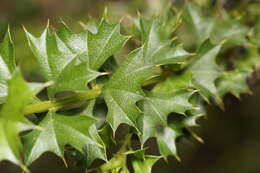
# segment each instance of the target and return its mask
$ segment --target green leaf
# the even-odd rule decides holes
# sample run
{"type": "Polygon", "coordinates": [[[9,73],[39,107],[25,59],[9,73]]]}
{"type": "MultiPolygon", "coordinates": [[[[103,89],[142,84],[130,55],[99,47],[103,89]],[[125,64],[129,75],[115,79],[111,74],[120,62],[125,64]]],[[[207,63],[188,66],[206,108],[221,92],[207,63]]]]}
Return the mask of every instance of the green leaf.
{"type": "Polygon", "coordinates": [[[26,31],[26,34],[32,51],[36,57],[43,75],[47,81],[53,81],[55,82],[54,86],[49,89],[49,94],[52,98],[55,93],[60,91],[81,90],[87,89],[87,83],[99,76],[103,74],[97,71],[107,59],[122,47],[128,38],[128,37],[120,35],[120,24],[109,24],[102,20],[99,24],[97,33],[93,33],[86,31],[75,34],[64,24],[63,28],[56,32],[52,32],[47,25],[47,27],[39,38],[33,36],[26,31]]]}
{"type": "MultiPolygon", "coordinates": [[[[190,103],[189,104],[189,99],[194,92],[195,91],[189,90],[181,90],[174,92],[163,93],[156,92],[158,93],[149,93],[144,103],[144,115],[142,120],[140,124],[140,129],[142,129],[140,137],[142,145],[148,139],[152,137],[156,137],[161,154],[165,156],[170,155],[178,156],[177,155],[175,143],[175,140],[181,133],[170,128],[168,126],[167,118],[170,113],[176,113],[180,114],[185,115],[187,110],[193,110],[194,106],[190,103]]],[[[189,119],[187,116],[187,120],[189,119]]]]}
{"type": "Polygon", "coordinates": [[[58,156],[64,159],[64,150],[65,145],[69,145],[75,148],[79,151],[83,153],[84,151],[84,147],[89,144],[93,145],[97,145],[101,147],[92,137],[91,130],[92,125],[97,121],[91,117],[85,115],[73,116],[68,116],[60,115],[50,111],[46,116],[40,123],[39,125],[43,130],[34,130],[25,136],[24,137],[24,146],[25,160],[27,165],[31,164],[35,160],[43,153],[49,151],[54,153],[58,156]]]}
{"type": "MultiPolygon", "coordinates": [[[[98,158],[103,160],[107,161],[106,152],[106,147],[104,143],[98,133],[97,128],[95,124],[93,124],[89,129],[91,137],[96,141],[100,146],[95,145],[97,144],[86,144],[84,147],[84,163],[85,163],[88,168],[94,160],[98,158]]],[[[93,100],[89,102],[86,108],[86,109],[81,113],[89,116],[93,116],[93,111],[95,103],[95,100],[93,100]]]]}
{"type": "Polygon", "coordinates": [[[186,58],[189,54],[180,46],[172,47],[170,40],[165,40],[161,38],[160,33],[160,23],[157,19],[149,21],[141,18],[139,22],[142,29],[143,34],[144,38],[144,46],[135,50],[129,54],[128,58],[125,61],[112,76],[109,80],[105,85],[104,90],[104,95],[105,99],[108,109],[107,120],[111,126],[114,132],[120,124],[125,123],[134,127],[137,128],[137,119],[139,118],[140,112],[136,106],[136,102],[144,98],[143,92],[141,88],[143,82],[153,76],[152,69],[156,66],[164,64],[169,64],[182,63],[186,58]]]}
{"type": "MultiPolygon", "coordinates": [[[[200,115],[195,115],[197,116],[190,116],[184,117],[181,119],[174,122],[169,122],[167,126],[159,126],[156,137],[158,145],[159,150],[161,155],[165,158],[170,155],[176,156],[175,157],[179,160],[180,160],[178,154],[177,155],[176,143],[176,139],[181,136],[185,136],[186,135],[184,131],[185,129],[187,132],[187,128],[197,126],[196,121],[199,116],[200,115]]],[[[201,141],[203,140],[194,133],[188,130],[188,132],[191,136],[199,141],[201,141]]]]}
{"type": "Polygon", "coordinates": [[[169,127],[163,127],[159,133],[158,132],[157,139],[158,147],[161,155],[163,155],[165,157],[169,155],[174,155],[179,161],[179,158],[177,154],[176,144],[176,140],[179,135],[175,130],[169,127]]]}
{"type": "Polygon", "coordinates": [[[214,97],[217,103],[221,103],[221,99],[219,98],[215,84],[216,79],[221,75],[220,67],[216,64],[216,57],[218,54],[221,48],[221,44],[217,45],[213,45],[209,40],[206,40],[201,46],[198,51],[197,56],[193,58],[193,61],[189,65],[186,70],[186,72],[188,72],[192,73],[193,78],[193,82],[196,87],[204,98],[208,101],[209,97],[214,97]]]}
{"type": "Polygon", "coordinates": [[[219,78],[217,86],[219,95],[223,98],[227,93],[231,93],[232,94],[238,98],[240,98],[240,94],[250,93],[250,90],[247,83],[247,79],[249,75],[249,73],[244,71],[239,71],[235,70],[237,71],[231,71],[226,73],[219,78]]]}
{"type": "Polygon", "coordinates": [[[5,99],[7,96],[8,89],[7,86],[7,79],[8,81],[11,77],[13,70],[14,72],[15,66],[15,61],[13,49],[13,42],[12,42],[10,33],[9,28],[5,35],[3,40],[1,44],[0,42],[0,104],[4,103],[5,99]]]}
{"type": "Polygon", "coordinates": [[[258,47],[253,46],[249,46],[251,47],[248,47],[248,52],[246,56],[236,60],[235,63],[235,68],[236,68],[240,71],[245,71],[249,73],[250,74],[254,72],[254,69],[258,69],[260,66],[260,55],[258,51],[258,47]]]}
{"type": "Polygon", "coordinates": [[[217,81],[217,86],[219,95],[224,98],[225,94],[230,93],[237,97],[238,98],[240,98],[240,94],[242,94],[251,93],[250,89],[248,85],[247,79],[253,75],[251,74],[255,71],[254,70],[259,68],[260,67],[260,63],[259,59],[260,55],[259,55],[257,47],[253,46],[251,46],[247,48],[247,52],[245,56],[240,57],[235,61],[234,66],[234,70],[223,73],[217,81]]]}
{"type": "Polygon", "coordinates": [[[34,95],[31,89],[23,79],[19,71],[15,71],[11,78],[8,82],[8,95],[5,103],[2,108],[0,112],[0,161],[4,160],[8,160],[18,165],[22,166],[22,162],[20,156],[20,152],[22,148],[19,136],[19,133],[23,131],[28,130],[35,126],[27,120],[24,116],[22,112],[23,108],[33,100],[34,95]]]}
{"type": "Polygon", "coordinates": [[[164,10],[163,14],[160,17],[160,19],[162,27],[161,26],[162,30],[161,31],[164,38],[168,38],[172,36],[172,34],[178,27],[181,24],[182,20],[182,11],[175,12],[177,11],[173,9],[169,6],[167,10],[164,10]]]}
{"type": "Polygon", "coordinates": [[[85,24],[81,22],[80,21],[81,26],[86,30],[90,31],[91,33],[96,34],[98,31],[98,27],[99,23],[96,19],[92,19],[90,20],[85,24]]]}
{"type": "Polygon", "coordinates": [[[159,157],[155,156],[146,156],[145,159],[140,161],[141,160],[136,160],[132,161],[132,163],[134,170],[135,173],[141,173],[139,172],[146,173],[152,173],[152,167],[159,159],[159,157]]]}
{"type": "Polygon", "coordinates": [[[100,173],[130,173],[127,167],[127,157],[128,153],[121,151],[120,151],[114,155],[110,160],[99,167],[98,166],[97,172],[100,173]]]}
{"type": "Polygon", "coordinates": [[[216,22],[214,18],[206,17],[202,14],[202,11],[200,7],[194,3],[187,3],[187,4],[183,11],[183,18],[185,22],[188,26],[190,30],[194,33],[197,45],[199,45],[208,38],[209,38],[212,31],[216,22]]]}
{"type": "Polygon", "coordinates": [[[167,126],[167,118],[169,114],[174,112],[177,113],[182,114],[184,115],[187,110],[189,110],[194,109],[193,105],[188,102],[190,101],[188,101],[190,97],[194,92],[191,90],[180,90],[175,92],[169,93],[151,93],[147,94],[147,98],[144,103],[144,114],[142,123],[140,129],[142,129],[141,142],[144,143],[147,139],[151,137],[155,137],[160,126],[167,126]]]}
{"type": "Polygon", "coordinates": [[[87,83],[97,78],[97,77],[102,75],[103,74],[97,71],[93,70],[92,71],[89,67],[88,61],[84,62],[78,60],[87,57],[85,53],[76,56],[63,70],[60,75],[56,78],[54,86],[51,86],[48,91],[50,94],[50,96],[52,96],[56,93],[60,91],[78,91],[82,90],[87,89],[87,83]]]}
{"type": "Polygon", "coordinates": [[[221,10],[221,17],[217,16],[210,16],[204,17],[202,9],[199,5],[189,2],[184,9],[183,16],[185,22],[190,30],[194,33],[197,45],[199,45],[207,39],[209,39],[214,43],[219,43],[224,40],[228,40],[228,43],[234,45],[238,45],[242,44],[247,43],[246,35],[248,34],[249,30],[249,28],[245,25],[241,23],[240,19],[235,18],[230,16],[225,12],[221,10]]]}
{"type": "Polygon", "coordinates": [[[135,173],[152,173],[152,169],[153,165],[161,158],[159,156],[147,155],[144,154],[144,150],[140,150],[133,153],[131,158],[131,162],[135,173]]]}
{"type": "Polygon", "coordinates": [[[256,21],[255,27],[253,29],[253,34],[251,36],[250,40],[259,47],[260,45],[260,18],[257,18],[256,21]]]}
{"type": "Polygon", "coordinates": [[[223,12],[222,17],[223,15],[223,19],[216,22],[210,36],[212,42],[214,43],[218,43],[222,41],[223,40],[227,40],[227,44],[228,43],[232,45],[242,45],[247,43],[248,42],[246,37],[249,31],[249,28],[245,25],[241,23],[241,20],[235,18],[230,16],[226,13],[223,12]]]}
{"type": "Polygon", "coordinates": [[[160,83],[157,84],[153,90],[155,92],[159,91],[162,92],[173,92],[177,91],[181,89],[188,89],[193,87],[192,80],[192,74],[190,73],[181,73],[183,74],[174,75],[169,77],[164,81],[160,83]]]}

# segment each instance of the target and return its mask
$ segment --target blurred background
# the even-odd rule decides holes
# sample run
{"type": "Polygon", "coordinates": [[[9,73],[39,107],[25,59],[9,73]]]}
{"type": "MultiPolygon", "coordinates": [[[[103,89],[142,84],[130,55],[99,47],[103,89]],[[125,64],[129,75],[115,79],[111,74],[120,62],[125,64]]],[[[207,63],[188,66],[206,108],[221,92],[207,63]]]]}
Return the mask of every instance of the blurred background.
{"type": "MultiPolygon", "coordinates": [[[[200,120],[201,127],[194,129],[199,136],[204,140],[204,144],[194,141],[185,140],[178,144],[179,154],[182,162],[178,162],[175,158],[170,157],[168,163],[162,160],[156,163],[153,169],[153,173],[256,173],[260,173],[260,86],[253,76],[251,84],[254,95],[243,95],[240,100],[230,95],[226,96],[225,101],[225,111],[213,106],[208,106],[208,113],[206,118],[200,120]]],[[[77,21],[87,22],[89,18],[100,18],[105,8],[108,8],[108,16],[111,21],[117,21],[128,15],[136,16],[138,12],[147,15],[155,14],[164,9],[166,1],[162,0],[0,0],[0,37],[1,39],[8,25],[10,26],[15,48],[16,56],[18,63],[22,68],[24,74],[29,81],[41,81],[42,79],[38,72],[36,62],[26,43],[26,39],[22,26],[24,26],[31,32],[39,35],[47,23],[48,18],[53,27],[59,27],[59,22],[61,17],[74,31],[79,31],[81,27],[77,21]]],[[[56,173],[60,172],[67,173],[79,173],[84,172],[84,168],[66,168],[62,161],[52,153],[46,153],[29,167],[32,173],[56,173]]],[[[253,11],[256,15],[260,16],[260,1],[256,0],[252,1],[248,0],[219,0],[224,8],[231,11],[235,9],[240,12],[249,11],[253,11]]],[[[17,173],[22,171],[19,168],[5,161],[0,163],[0,173],[17,173]]],[[[198,3],[214,6],[218,0],[197,0],[198,3]]],[[[184,0],[173,0],[174,7],[180,7],[184,2],[184,0]]]]}

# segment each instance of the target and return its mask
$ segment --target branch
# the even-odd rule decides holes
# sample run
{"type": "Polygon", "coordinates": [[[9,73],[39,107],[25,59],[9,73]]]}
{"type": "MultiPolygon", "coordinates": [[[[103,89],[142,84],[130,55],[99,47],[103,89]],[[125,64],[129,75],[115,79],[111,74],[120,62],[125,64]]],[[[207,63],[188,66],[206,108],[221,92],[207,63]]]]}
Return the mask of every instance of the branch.
{"type": "Polygon", "coordinates": [[[77,93],[73,95],[47,101],[44,101],[26,106],[23,111],[24,114],[26,115],[36,113],[45,112],[52,109],[57,110],[75,103],[78,103],[84,101],[90,100],[98,97],[101,93],[102,86],[97,86],[96,88],[83,92],[77,93]]]}

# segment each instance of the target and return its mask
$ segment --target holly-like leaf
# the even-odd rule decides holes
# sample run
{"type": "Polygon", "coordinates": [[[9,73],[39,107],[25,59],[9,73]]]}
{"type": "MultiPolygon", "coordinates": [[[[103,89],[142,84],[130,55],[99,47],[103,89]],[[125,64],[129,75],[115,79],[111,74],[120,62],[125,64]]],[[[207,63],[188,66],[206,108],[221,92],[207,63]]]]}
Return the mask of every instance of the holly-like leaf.
{"type": "Polygon", "coordinates": [[[253,29],[253,34],[251,34],[251,36],[250,41],[255,44],[259,47],[260,45],[260,19],[258,18],[257,17],[255,27],[253,29]]]}
{"type": "Polygon", "coordinates": [[[227,44],[228,43],[232,45],[242,45],[247,43],[248,41],[246,37],[249,32],[249,28],[244,24],[242,24],[241,20],[230,16],[226,13],[223,12],[222,14],[223,18],[222,20],[217,20],[217,22],[215,24],[210,36],[212,42],[214,43],[218,43],[222,41],[223,40],[227,40],[227,44]]]}
{"type": "Polygon", "coordinates": [[[236,60],[235,63],[235,69],[236,67],[239,71],[243,71],[248,72],[249,76],[250,75],[254,72],[254,69],[258,69],[260,66],[260,55],[258,51],[258,47],[252,46],[251,45],[248,49],[248,52],[246,56],[236,60]]]}
{"type": "Polygon", "coordinates": [[[167,126],[167,118],[170,113],[177,113],[182,114],[184,115],[187,110],[190,110],[194,108],[192,104],[190,104],[188,100],[193,93],[193,91],[185,90],[180,90],[175,92],[169,93],[148,93],[147,98],[144,103],[144,112],[142,127],[139,129],[142,129],[141,142],[144,143],[147,139],[151,137],[155,137],[160,126],[167,126]]]}
{"type": "Polygon", "coordinates": [[[183,118],[175,122],[169,122],[167,126],[160,126],[157,131],[156,137],[160,154],[165,158],[170,155],[174,156],[179,160],[181,159],[179,158],[176,146],[176,142],[177,138],[183,136],[187,135],[186,132],[194,138],[201,142],[203,140],[194,133],[188,130],[187,129],[187,128],[197,126],[196,121],[199,116],[190,116],[183,118]]]}
{"type": "Polygon", "coordinates": [[[139,172],[146,173],[152,173],[152,169],[153,165],[161,158],[159,156],[147,155],[144,154],[144,150],[137,150],[139,151],[135,151],[132,155],[131,153],[131,162],[135,173],[141,173],[139,172]]]}
{"type": "Polygon", "coordinates": [[[34,130],[25,136],[24,137],[24,144],[25,160],[27,165],[31,164],[35,160],[43,153],[49,151],[53,152],[58,156],[64,159],[64,155],[65,145],[69,145],[73,147],[79,151],[83,153],[84,151],[84,147],[89,144],[94,145],[98,145],[101,147],[92,137],[91,130],[92,125],[97,121],[91,117],[85,115],[73,116],[68,116],[60,115],[56,113],[51,111],[46,116],[40,123],[39,125],[43,130],[34,130]]]}
{"type": "Polygon", "coordinates": [[[167,157],[168,155],[172,155],[178,158],[176,146],[176,139],[180,136],[184,135],[183,130],[185,128],[196,126],[196,119],[202,115],[196,114],[189,115],[185,114],[189,111],[192,112],[197,111],[197,107],[190,103],[189,101],[194,93],[194,90],[190,90],[180,89],[176,91],[173,88],[173,91],[168,91],[157,89],[156,92],[154,91],[148,95],[146,100],[144,102],[144,114],[143,119],[140,124],[141,126],[142,132],[140,136],[141,141],[142,145],[148,138],[155,137],[157,141],[160,153],[163,157],[167,157]],[[175,113],[183,115],[184,119],[174,122],[169,122],[168,117],[171,113],[175,113]]]}
{"type": "Polygon", "coordinates": [[[144,98],[143,92],[141,88],[143,82],[153,76],[152,69],[156,66],[164,64],[169,64],[182,63],[186,58],[189,54],[180,46],[172,46],[170,40],[165,40],[161,38],[160,33],[160,23],[157,19],[153,20],[146,20],[142,18],[139,20],[144,42],[144,46],[133,51],[122,65],[112,76],[106,84],[105,83],[104,94],[105,100],[108,107],[107,121],[108,121],[114,132],[120,124],[125,123],[134,127],[137,128],[137,120],[140,114],[140,112],[136,106],[136,102],[144,98]]]}
{"type": "Polygon", "coordinates": [[[220,96],[221,97],[223,98],[227,93],[231,93],[232,94],[238,98],[240,97],[240,94],[250,93],[250,90],[247,83],[247,79],[249,75],[249,73],[245,71],[239,71],[235,70],[237,71],[231,71],[224,74],[219,78],[217,86],[218,92],[220,96]]]}
{"type": "Polygon", "coordinates": [[[221,97],[225,97],[225,94],[230,93],[237,97],[238,98],[240,98],[240,94],[242,94],[251,93],[250,89],[248,85],[247,79],[250,78],[255,69],[258,69],[260,66],[260,55],[259,55],[257,47],[253,46],[251,46],[247,48],[247,52],[245,56],[240,57],[235,61],[234,66],[235,69],[231,71],[226,72],[221,75],[217,81],[217,86],[218,92],[221,97]]]}
{"type": "Polygon", "coordinates": [[[160,157],[156,156],[151,156],[147,155],[144,160],[133,160],[132,163],[134,171],[136,173],[142,172],[143,173],[152,173],[152,166],[158,161],[160,157]]]}
{"type": "Polygon", "coordinates": [[[202,12],[199,6],[194,3],[187,3],[187,4],[183,11],[183,18],[185,22],[188,26],[190,30],[194,33],[197,45],[199,45],[208,38],[209,38],[212,31],[214,27],[215,21],[216,23],[215,19],[208,17],[204,17],[202,14],[202,12]]]}
{"type": "Polygon", "coordinates": [[[230,44],[235,45],[239,45],[247,42],[246,36],[249,31],[249,28],[241,23],[240,19],[235,18],[230,16],[226,13],[223,11],[221,11],[221,17],[207,16],[203,15],[203,12],[200,6],[194,3],[190,2],[189,2],[184,9],[183,13],[183,17],[185,22],[190,30],[194,33],[197,45],[199,45],[207,39],[209,39],[214,43],[218,43],[224,40],[228,40],[230,44]]]}
{"type": "Polygon", "coordinates": [[[6,97],[8,92],[7,81],[8,80],[10,79],[13,71],[14,71],[15,67],[15,62],[13,48],[13,44],[11,38],[9,28],[5,35],[3,40],[1,44],[0,42],[0,104],[4,103],[6,97]]]}
{"type": "Polygon", "coordinates": [[[194,87],[192,83],[192,74],[190,73],[182,73],[182,74],[171,76],[164,81],[160,83],[157,84],[153,90],[155,92],[159,91],[162,92],[173,92],[177,91],[181,89],[187,89],[192,88],[194,87]]]}
{"type": "Polygon", "coordinates": [[[130,173],[127,166],[127,155],[130,153],[125,152],[122,150],[117,153],[107,162],[100,166],[97,170],[98,173],[130,173]]]}
{"type": "Polygon", "coordinates": [[[60,91],[81,90],[87,89],[87,83],[99,76],[103,74],[97,71],[105,61],[112,55],[122,47],[128,38],[128,37],[120,35],[120,24],[109,24],[103,19],[99,24],[97,33],[93,33],[86,31],[75,34],[64,24],[63,28],[56,32],[50,31],[49,27],[47,27],[39,38],[33,36],[26,31],[26,34],[32,51],[36,57],[43,75],[47,81],[54,81],[54,86],[49,89],[49,94],[52,98],[55,93],[60,91]]]}
{"type": "MultiPolygon", "coordinates": [[[[98,133],[97,127],[94,123],[89,129],[91,137],[97,142],[100,146],[99,146],[95,144],[86,144],[84,147],[84,163],[85,163],[88,168],[94,160],[98,158],[107,161],[105,145],[98,133]],[[101,146],[103,147],[100,147],[101,146]]],[[[95,103],[95,100],[93,100],[89,102],[86,108],[82,113],[82,114],[90,116],[93,116],[93,111],[95,103]]]]}
{"type": "Polygon", "coordinates": [[[89,31],[94,34],[98,32],[98,27],[99,23],[96,19],[92,19],[90,20],[85,24],[81,22],[80,23],[81,25],[84,29],[89,31]]]}
{"type": "Polygon", "coordinates": [[[8,95],[5,103],[1,109],[0,114],[0,161],[4,160],[8,160],[18,165],[22,166],[22,162],[20,156],[20,152],[22,148],[19,136],[19,133],[23,131],[28,130],[35,126],[25,118],[23,114],[23,108],[33,100],[34,93],[23,79],[19,71],[15,71],[12,76],[12,77],[8,82],[8,95]]]}
{"type": "Polygon", "coordinates": [[[218,54],[221,48],[221,44],[215,45],[214,45],[208,40],[206,40],[201,46],[198,51],[197,55],[189,65],[187,68],[186,72],[188,72],[192,73],[193,78],[193,82],[196,87],[205,99],[208,100],[211,96],[215,97],[215,101],[218,103],[221,103],[221,99],[219,98],[215,84],[216,79],[221,75],[221,71],[219,67],[216,63],[216,57],[218,54]]]}

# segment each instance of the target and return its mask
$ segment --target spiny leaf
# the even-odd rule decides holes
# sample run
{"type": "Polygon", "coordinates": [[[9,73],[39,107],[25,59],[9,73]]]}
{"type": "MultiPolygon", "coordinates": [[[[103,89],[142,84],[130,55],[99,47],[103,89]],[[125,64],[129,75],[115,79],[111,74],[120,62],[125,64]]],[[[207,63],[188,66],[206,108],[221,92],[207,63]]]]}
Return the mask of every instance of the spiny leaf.
{"type": "Polygon", "coordinates": [[[22,147],[19,137],[19,133],[26,130],[30,129],[35,126],[28,121],[24,116],[22,112],[23,108],[33,100],[34,95],[30,88],[27,84],[22,78],[20,73],[17,69],[13,74],[11,79],[8,82],[8,96],[5,103],[2,108],[0,112],[0,149],[1,147],[0,154],[0,161],[4,160],[8,160],[14,163],[22,166],[22,162],[20,158],[20,151],[22,147]]]}
{"type": "Polygon", "coordinates": [[[98,173],[130,173],[127,167],[126,161],[127,157],[127,153],[118,151],[120,152],[118,153],[117,153],[107,162],[99,167],[97,170],[98,173]]]}
{"type": "Polygon", "coordinates": [[[257,18],[256,21],[255,27],[253,29],[253,34],[251,36],[250,40],[251,42],[259,47],[260,45],[260,18],[257,18]]]}
{"type": "Polygon", "coordinates": [[[176,141],[178,137],[186,136],[187,134],[201,142],[203,140],[194,133],[188,130],[187,129],[187,128],[197,126],[196,121],[197,120],[199,116],[183,116],[183,118],[179,119],[174,122],[170,122],[165,126],[159,126],[157,127],[156,138],[160,154],[166,159],[169,155],[175,156],[179,161],[180,159],[177,150],[176,145],[176,141]]]}
{"type": "Polygon", "coordinates": [[[258,69],[260,66],[260,55],[258,51],[258,47],[256,46],[251,46],[248,48],[248,52],[246,56],[236,60],[235,63],[235,68],[236,68],[241,71],[246,71],[250,76],[253,73],[254,69],[258,69]]]}
{"type": "MultiPolygon", "coordinates": [[[[99,146],[95,144],[86,144],[84,147],[84,161],[87,167],[89,167],[94,160],[98,158],[106,161],[107,159],[106,154],[105,145],[98,133],[97,128],[95,124],[93,124],[90,128],[89,130],[92,137],[100,146],[99,146]],[[103,147],[100,147],[101,146],[103,147]]],[[[90,116],[93,116],[93,111],[95,103],[95,100],[93,100],[89,102],[86,108],[82,113],[82,114],[90,116]]]]}
{"type": "Polygon", "coordinates": [[[144,160],[136,160],[132,161],[132,163],[134,170],[135,173],[141,173],[139,172],[146,173],[152,173],[152,166],[158,161],[160,157],[155,156],[151,156],[147,155],[144,160]]]}
{"type": "Polygon", "coordinates": [[[247,78],[249,75],[249,73],[245,71],[241,71],[235,70],[237,71],[233,71],[227,72],[219,78],[217,86],[218,92],[220,96],[221,97],[223,98],[227,93],[231,93],[232,94],[238,98],[240,97],[240,94],[250,93],[250,90],[247,83],[247,78]]]}
{"type": "Polygon", "coordinates": [[[64,159],[64,155],[65,145],[70,145],[75,148],[80,152],[84,152],[84,147],[89,144],[94,145],[98,145],[101,147],[93,138],[90,130],[91,126],[97,121],[91,117],[85,115],[73,116],[66,116],[57,114],[54,112],[50,111],[46,116],[40,123],[39,126],[42,127],[42,130],[34,130],[28,134],[24,138],[24,144],[25,160],[27,165],[31,164],[35,160],[43,153],[49,151],[53,152],[60,157],[64,159]]]}
{"type": "Polygon", "coordinates": [[[11,77],[13,70],[14,72],[15,66],[15,62],[13,48],[13,44],[11,38],[9,28],[6,33],[2,42],[1,44],[0,42],[0,104],[4,103],[5,99],[7,95],[8,90],[7,85],[7,79],[8,81],[11,77]]]}
{"type": "Polygon", "coordinates": [[[172,92],[177,91],[181,89],[187,89],[192,88],[194,87],[192,83],[192,74],[190,73],[181,73],[183,74],[175,75],[171,76],[166,79],[166,80],[162,82],[157,84],[153,90],[155,92],[159,91],[162,92],[172,92]]]}
{"type": "Polygon", "coordinates": [[[180,63],[184,61],[189,54],[183,50],[181,46],[171,47],[171,41],[162,39],[160,35],[160,23],[156,20],[146,20],[141,18],[139,22],[144,36],[144,46],[135,50],[131,52],[127,59],[117,71],[116,71],[105,85],[104,91],[104,95],[108,108],[107,120],[111,126],[114,132],[120,124],[125,123],[137,128],[137,120],[140,115],[140,112],[136,106],[136,102],[142,99],[144,95],[141,86],[144,81],[153,76],[152,72],[152,68],[158,65],[165,64],[169,64],[180,63]]]}
{"type": "Polygon", "coordinates": [[[186,24],[187,24],[194,34],[195,36],[196,43],[199,45],[205,40],[210,37],[210,35],[214,27],[215,22],[216,22],[213,18],[205,17],[202,14],[202,12],[199,6],[194,3],[188,3],[184,9],[183,14],[183,18],[186,24]]]}
{"type": "Polygon", "coordinates": [[[81,25],[84,29],[89,31],[94,34],[98,32],[98,24],[99,26],[98,22],[99,23],[96,19],[92,19],[90,20],[85,24],[81,22],[80,23],[81,25]]]}
{"type": "Polygon", "coordinates": [[[184,115],[187,110],[189,110],[194,109],[193,105],[188,102],[190,101],[188,101],[190,97],[193,93],[193,91],[185,90],[180,90],[175,92],[169,93],[148,93],[147,98],[144,103],[144,113],[143,120],[141,126],[142,131],[141,136],[141,142],[144,143],[148,138],[152,137],[156,137],[157,135],[158,128],[162,127],[167,126],[167,118],[170,113],[177,113],[182,114],[184,115]]]}
{"type": "Polygon", "coordinates": [[[169,6],[168,9],[164,10],[163,14],[160,15],[160,19],[162,27],[160,28],[162,29],[161,32],[163,33],[161,33],[164,38],[169,38],[173,35],[172,34],[178,27],[182,22],[182,11],[178,11],[174,9],[173,10],[171,6],[169,6]]]}
{"type": "Polygon", "coordinates": [[[257,47],[253,46],[254,47],[249,47],[247,52],[245,56],[240,57],[235,61],[234,66],[234,70],[223,73],[217,81],[217,86],[219,95],[224,98],[225,94],[230,93],[239,98],[241,93],[242,94],[251,93],[250,89],[248,86],[247,80],[252,74],[254,70],[254,69],[258,69],[260,66],[260,55],[259,55],[257,47]]]}
{"type": "Polygon", "coordinates": [[[203,14],[202,8],[198,5],[194,3],[190,2],[191,3],[187,3],[186,7],[184,8],[183,17],[185,22],[189,27],[190,30],[194,33],[197,45],[199,45],[207,39],[209,39],[214,43],[218,43],[222,41],[223,40],[228,40],[230,44],[235,45],[243,44],[248,42],[247,41],[246,36],[249,31],[249,28],[245,25],[242,24],[240,20],[230,16],[226,13],[223,11],[221,11],[221,17],[207,16],[206,18],[203,14]]]}
{"type": "Polygon", "coordinates": [[[54,86],[49,89],[49,94],[52,98],[55,93],[60,91],[79,90],[87,89],[87,83],[99,76],[103,74],[97,71],[105,61],[112,55],[122,47],[128,38],[128,37],[120,35],[120,24],[109,24],[102,20],[99,24],[97,33],[93,33],[86,31],[75,34],[64,24],[63,28],[56,32],[52,32],[47,25],[47,27],[39,38],[33,36],[26,31],[26,33],[30,47],[37,59],[44,77],[48,81],[53,81],[55,82],[54,86]]]}
{"type": "Polygon", "coordinates": [[[246,37],[249,32],[249,28],[244,24],[241,23],[241,20],[230,16],[225,12],[222,12],[222,19],[217,21],[215,24],[210,36],[212,42],[214,43],[218,43],[222,41],[223,40],[227,40],[227,44],[228,43],[233,46],[236,45],[247,44],[248,41],[246,37]]]}
{"type": "Polygon", "coordinates": [[[192,73],[194,86],[195,85],[199,90],[199,91],[206,100],[213,96],[214,97],[216,102],[220,104],[221,103],[221,99],[219,98],[215,84],[215,80],[221,75],[221,72],[219,67],[216,63],[216,57],[221,49],[221,45],[214,45],[208,40],[206,40],[201,46],[198,51],[197,55],[190,64],[187,68],[186,72],[188,72],[192,73]]]}
{"type": "Polygon", "coordinates": [[[161,158],[159,156],[147,155],[144,154],[144,150],[139,150],[131,154],[131,162],[135,173],[141,173],[139,172],[146,173],[152,173],[152,169],[153,165],[161,158]]]}

